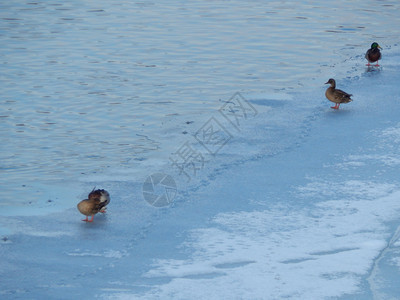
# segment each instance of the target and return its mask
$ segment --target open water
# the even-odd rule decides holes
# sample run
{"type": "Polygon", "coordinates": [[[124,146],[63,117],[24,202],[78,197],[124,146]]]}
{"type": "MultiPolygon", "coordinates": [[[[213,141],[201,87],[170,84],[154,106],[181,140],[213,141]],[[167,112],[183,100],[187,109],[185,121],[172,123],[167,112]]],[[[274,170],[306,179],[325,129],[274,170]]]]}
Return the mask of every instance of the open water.
{"type": "Polygon", "coordinates": [[[124,174],[135,182],[143,181],[149,170],[168,163],[168,157],[186,137],[202,124],[193,122],[198,119],[205,120],[237,91],[246,96],[319,89],[329,77],[344,78],[365,64],[363,55],[373,41],[378,41],[385,50],[397,44],[400,33],[400,3],[396,1],[204,1],[26,1],[16,0],[0,2],[0,175],[1,181],[0,198],[3,214],[19,214],[17,206],[52,199],[51,189],[73,197],[81,196],[67,188],[68,183],[82,182],[94,175],[109,177],[124,174]]]}

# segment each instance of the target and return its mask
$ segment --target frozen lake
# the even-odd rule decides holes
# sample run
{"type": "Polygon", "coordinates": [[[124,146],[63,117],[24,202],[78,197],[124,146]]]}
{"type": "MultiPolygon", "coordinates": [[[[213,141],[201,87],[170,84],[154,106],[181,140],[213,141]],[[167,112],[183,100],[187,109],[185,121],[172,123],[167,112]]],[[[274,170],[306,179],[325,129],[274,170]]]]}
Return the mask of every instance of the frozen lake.
{"type": "Polygon", "coordinates": [[[250,1],[133,2],[113,1],[27,2],[18,0],[0,3],[0,129],[2,141],[0,148],[0,238],[0,254],[5,258],[0,264],[0,294],[2,298],[34,298],[75,299],[83,296],[108,298],[217,299],[225,298],[272,299],[286,298],[320,299],[326,297],[364,299],[400,295],[395,279],[399,274],[399,176],[398,70],[399,66],[400,3],[396,1],[304,1],[250,1]],[[147,204],[142,194],[143,182],[154,173],[170,174],[178,187],[173,205],[160,209],[147,204]],[[95,186],[110,190],[112,201],[107,216],[96,216],[93,224],[84,224],[75,206],[95,186]],[[338,87],[354,94],[354,101],[334,113],[324,95],[325,83],[330,77],[337,79],[338,87]],[[364,54],[374,40],[383,47],[382,69],[366,70],[364,54]],[[173,159],[191,149],[197,156],[185,170],[177,168],[173,159]],[[220,129],[219,143],[204,145],[204,128],[220,129]],[[239,121],[228,111],[231,103],[241,104],[246,113],[239,121]]]}

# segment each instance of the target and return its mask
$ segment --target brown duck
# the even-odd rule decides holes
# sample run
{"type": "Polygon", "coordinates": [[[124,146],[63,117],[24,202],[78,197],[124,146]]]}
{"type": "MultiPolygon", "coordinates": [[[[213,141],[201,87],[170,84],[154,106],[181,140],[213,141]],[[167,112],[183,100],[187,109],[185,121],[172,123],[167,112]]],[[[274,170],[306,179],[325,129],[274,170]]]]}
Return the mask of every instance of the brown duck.
{"type": "Polygon", "coordinates": [[[329,101],[336,103],[335,104],[335,106],[330,108],[337,109],[339,109],[340,104],[343,103],[347,103],[352,101],[351,97],[352,95],[345,92],[339,89],[336,89],[336,84],[335,80],[331,78],[324,84],[330,84],[330,87],[326,90],[325,95],[329,101]]]}
{"type": "Polygon", "coordinates": [[[102,189],[93,190],[95,189],[93,189],[89,194],[87,199],[81,201],[77,206],[78,210],[84,215],[86,215],[86,219],[81,220],[87,222],[93,222],[94,216],[96,214],[99,212],[104,213],[106,212],[106,207],[109,203],[110,202],[110,198],[109,194],[106,190],[102,189]],[[89,220],[88,216],[91,216],[91,219],[89,220]]]}
{"type": "Polygon", "coordinates": [[[373,63],[375,62],[377,63],[373,66],[379,67],[379,63],[378,62],[381,58],[382,57],[381,53],[379,49],[383,49],[379,46],[379,44],[375,42],[373,44],[372,42],[371,48],[366,51],[365,57],[368,61],[368,64],[365,65],[370,66],[372,65],[369,63],[373,63]]]}

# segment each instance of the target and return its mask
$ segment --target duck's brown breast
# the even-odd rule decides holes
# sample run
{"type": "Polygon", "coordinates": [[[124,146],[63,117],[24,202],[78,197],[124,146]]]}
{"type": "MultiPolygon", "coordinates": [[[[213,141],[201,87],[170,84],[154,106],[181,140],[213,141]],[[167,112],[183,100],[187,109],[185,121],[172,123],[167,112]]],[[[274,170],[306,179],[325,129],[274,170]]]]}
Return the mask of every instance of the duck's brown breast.
{"type": "Polygon", "coordinates": [[[93,203],[91,201],[87,200],[83,200],[79,203],[78,203],[77,207],[80,212],[85,215],[88,216],[95,214],[93,211],[94,207],[93,203]]]}
{"type": "Polygon", "coordinates": [[[367,55],[366,56],[367,60],[371,61],[369,62],[374,62],[378,61],[381,57],[381,53],[380,53],[379,49],[371,49],[367,51],[367,55]]]}
{"type": "Polygon", "coordinates": [[[329,87],[326,91],[325,94],[326,98],[332,102],[336,103],[340,103],[340,100],[335,97],[334,90],[334,88],[333,87],[329,87]]]}

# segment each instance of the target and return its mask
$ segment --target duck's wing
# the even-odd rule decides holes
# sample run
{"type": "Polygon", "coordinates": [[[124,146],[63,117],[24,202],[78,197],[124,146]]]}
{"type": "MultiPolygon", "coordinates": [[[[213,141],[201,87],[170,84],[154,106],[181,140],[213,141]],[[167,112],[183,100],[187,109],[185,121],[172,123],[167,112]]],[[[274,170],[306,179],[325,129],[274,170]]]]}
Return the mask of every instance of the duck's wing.
{"type": "Polygon", "coordinates": [[[93,202],[93,213],[97,213],[101,211],[106,205],[105,202],[100,201],[100,199],[94,199],[93,202]]]}
{"type": "Polygon", "coordinates": [[[109,198],[110,198],[109,194],[106,190],[102,189],[97,189],[99,190],[94,190],[89,193],[88,197],[89,201],[91,199],[99,199],[103,202],[104,202],[108,200],[109,203],[109,198]]]}
{"type": "Polygon", "coordinates": [[[339,89],[336,89],[335,92],[335,97],[338,99],[348,101],[352,101],[351,97],[352,95],[353,94],[349,94],[339,89]]]}
{"type": "Polygon", "coordinates": [[[100,204],[102,205],[97,207],[100,207],[99,210],[104,208],[108,205],[110,201],[110,197],[108,192],[106,190],[102,189],[97,189],[99,190],[93,190],[93,191],[89,193],[88,198],[89,200],[94,202],[95,203],[100,204]]]}
{"type": "Polygon", "coordinates": [[[93,189],[88,195],[88,199],[90,200],[100,198],[101,196],[100,190],[95,190],[93,189]]]}
{"type": "Polygon", "coordinates": [[[365,55],[365,57],[369,62],[370,60],[371,49],[368,49],[365,55]]]}

